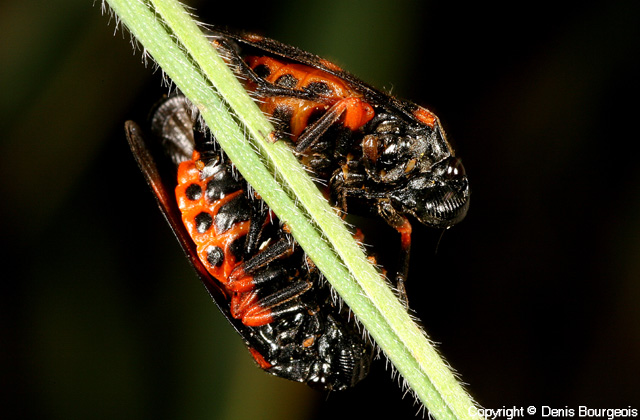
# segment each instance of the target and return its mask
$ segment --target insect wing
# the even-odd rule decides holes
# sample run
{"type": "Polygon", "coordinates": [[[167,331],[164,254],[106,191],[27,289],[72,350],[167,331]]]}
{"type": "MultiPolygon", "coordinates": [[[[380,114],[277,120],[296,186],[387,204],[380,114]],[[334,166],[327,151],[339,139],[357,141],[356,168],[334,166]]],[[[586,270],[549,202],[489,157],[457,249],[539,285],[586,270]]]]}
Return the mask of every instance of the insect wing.
{"type": "MultiPolygon", "coordinates": [[[[274,306],[282,316],[263,325],[250,326],[244,324],[243,317],[232,317],[233,300],[242,294],[228,291],[206,267],[206,262],[198,256],[196,243],[184,223],[174,192],[179,181],[175,167],[189,159],[197,145],[201,148],[198,153],[211,154],[215,145],[201,138],[193,128],[197,118],[185,97],[178,95],[162,100],[152,113],[151,126],[152,136],[148,142],[138,125],[130,121],[125,125],[127,137],[135,157],[155,195],[160,207],[191,263],[221,311],[241,336],[258,365],[268,373],[299,382],[306,382],[309,386],[323,390],[339,390],[352,387],[367,375],[373,351],[372,346],[349,320],[348,315],[331,302],[328,286],[319,283],[319,273],[309,267],[302,252],[284,255],[268,269],[261,271],[266,307],[279,300],[280,304],[274,306]],[[266,281],[281,281],[268,285],[266,281]]],[[[273,242],[272,248],[252,252],[240,258],[248,258],[246,267],[256,263],[287,236],[280,226],[271,225],[275,230],[269,230],[261,240],[263,244],[273,242]]]]}
{"type": "Polygon", "coordinates": [[[159,156],[157,160],[151,151],[154,145],[149,143],[143,138],[141,129],[134,121],[128,121],[124,124],[128,142],[136,160],[155,196],[161,211],[167,220],[187,257],[214,301],[220,310],[234,327],[239,334],[246,338],[246,327],[230,315],[229,310],[228,298],[215,279],[213,279],[197,256],[196,247],[185,228],[173,192],[173,187],[176,183],[175,175],[169,170],[161,170],[163,158],[159,156]]]}
{"type": "Polygon", "coordinates": [[[415,121],[414,111],[418,108],[415,104],[405,101],[401,101],[369,85],[350,73],[344,70],[337,65],[317,55],[263,36],[246,33],[241,33],[215,27],[210,33],[213,38],[229,39],[240,45],[261,51],[265,55],[277,56],[287,60],[322,70],[347,82],[354,90],[359,92],[373,105],[377,105],[391,112],[403,115],[411,121],[415,121]]]}

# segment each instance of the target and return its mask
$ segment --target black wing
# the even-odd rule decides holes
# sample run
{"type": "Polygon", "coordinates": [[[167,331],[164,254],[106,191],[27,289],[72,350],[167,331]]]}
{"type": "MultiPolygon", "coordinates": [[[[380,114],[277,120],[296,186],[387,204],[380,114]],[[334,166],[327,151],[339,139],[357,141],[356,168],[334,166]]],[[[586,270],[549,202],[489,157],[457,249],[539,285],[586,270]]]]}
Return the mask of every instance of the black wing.
{"type": "Polygon", "coordinates": [[[219,37],[231,39],[238,45],[256,49],[272,55],[281,57],[289,61],[295,62],[316,68],[338,77],[346,81],[356,90],[362,93],[364,97],[374,105],[399,111],[414,121],[413,111],[418,107],[409,101],[401,101],[369,85],[350,73],[329,61],[314,54],[269,38],[247,33],[242,33],[216,27],[208,30],[211,37],[219,37]]]}
{"type": "Polygon", "coordinates": [[[159,206],[190,262],[195,269],[199,277],[217,306],[227,319],[241,335],[245,337],[247,327],[230,315],[228,298],[223,290],[205,268],[197,255],[195,243],[191,239],[182,221],[181,217],[173,191],[177,182],[174,162],[167,162],[165,153],[160,153],[158,139],[155,143],[147,141],[143,136],[141,128],[134,121],[126,121],[125,126],[126,136],[136,160],[155,196],[159,206]]]}

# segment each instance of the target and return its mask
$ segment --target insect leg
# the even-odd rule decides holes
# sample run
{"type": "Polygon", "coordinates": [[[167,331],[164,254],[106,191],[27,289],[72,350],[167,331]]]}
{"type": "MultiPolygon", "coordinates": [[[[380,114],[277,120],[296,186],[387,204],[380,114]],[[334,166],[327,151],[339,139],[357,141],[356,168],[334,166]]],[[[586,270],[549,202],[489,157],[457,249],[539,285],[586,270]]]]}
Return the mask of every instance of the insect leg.
{"type": "Polygon", "coordinates": [[[347,197],[357,197],[365,199],[366,194],[361,187],[365,180],[363,174],[358,172],[356,168],[359,163],[347,156],[347,162],[343,164],[337,169],[333,173],[330,179],[328,188],[332,195],[331,197],[332,205],[336,207],[342,212],[341,216],[344,218],[347,213],[347,197]]]}
{"type": "Polygon", "coordinates": [[[396,273],[395,280],[395,284],[400,297],[408,305],[408,298],[405,285],[408,274],[410,256],[412,227],[407,217],[396,212],[389,201],[380,199],[377,204],[378,208],[378,212],[390,226],[394,228],[400,235],[401,243],[399,259],[399,266],[396,273]]]}
{"type": "Polygon", "coordinates": [[[408,219],[404,216],[402,216],[403,224],[395,228],[401,234],[401,244],[399,260],[400,262],[400,266],[396,275],[396,287],[400,296],[404,301],[408,308],[408,297],[405,284],[408,277],[411,243],[411,234],[412,228],[408,219]]]}
{"type": "Polygon", "coordinates": [[[271,281],[277,278],[277,273],[278,267],[273,267],[263,272],[258,273],[259,270],[265,267],[274,260],[290,256],[294,249],[287,239],[281,239],[253,257],[235,267],[231,272],[228,278],[227,288],[235,292],[246,292],[254,289],[256,285],[271,281]]]}
{"type": "Polygon", "coordinates": [[[231,300],[231,312],[233,317],[240,319],[246,326],[258,326],[265,325],[282,318],[288,314],[299,311],[305,304],[295,299],[312,288],[312,283],[308,281],[298,281],[265,297],[259,297],[259,291],[255,290],[245,293],[239,293],[233,296],[231,300]]]}
{"type": "Polygon", "coordinates": [[[345,106],[335,106],[338,104],[335,104],[324,114],[316,121],[305,129],[296,141],[296,145],[295,150],[301,153],[307,151],[328,129],[339,121],[346,111],[345,106]]]}
{"type": "Polygon", "coordinates": [[[298,91],[285,87],[276,86],[262,78],[247,64],[234,46],[235,44],[228,41],[222,38],[215,38],[212,42],[213,46],[218,50],[222,57],[226,60],[237,77],[242,80],[245,80],[256,86],[256,90],[262,95],[273,96],[297,97],[309,100],[310,94],[303,91],[298,91]]]}
{"type": "Polygon", "coordinates": [[[331,127],[342,119],[343,125],[353,131],[358,129],[372,118],[374,114],[373,108],[364,101],[359,98],[353,97],[348,97],[338,101],[334,104],[316,121],[305,129],[296,141],[296,152],[305,152],[331,127]]]}
{"type": "Polygon", "coordinates": [[[255,255],[259,246],[265,228],[270,222],[273,215],[270,209],[260,208],[260,204],[257,200],[252,203],[253,209],[253,214],[248,232],[245,238],[244,250],[245,256],[255,255]]]}

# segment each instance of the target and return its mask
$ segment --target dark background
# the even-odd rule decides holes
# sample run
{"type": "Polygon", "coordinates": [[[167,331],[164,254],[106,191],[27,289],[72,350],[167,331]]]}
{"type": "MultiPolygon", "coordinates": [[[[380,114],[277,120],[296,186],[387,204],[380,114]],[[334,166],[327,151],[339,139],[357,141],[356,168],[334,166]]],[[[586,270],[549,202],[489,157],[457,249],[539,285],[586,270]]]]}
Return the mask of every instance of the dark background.
{"type": "MultiPolygon", "coordinates": [[[[410,304],[479,403],[488,408],[538,406],[640,409],[640,309],[640,177],[637,154],[639,108],[640,12],[637,1],[518,2],[506,7],[483,2],[360,1],[327,0],[244,2],[189,1],[202,21],[261,33],[325,56],[374,85],[429,107],[439,115],[467,170],[472,187],[472,203],[467,219],[446,233],[416,226],[409,287],[410,304]]],[[[125,119],[144,121],[149,107],[167,90],[160,86],[160,72],[142,64],[139,51],[133,55],[128,33],[114,32],[114,21],[89,0],[0,2],[0,129],[0,233],[3,241],[0,322],[0,396],[2,417],[30,419],[231,419],[376,418],[385,410],[396,418],[411,418],[418,408],[396,385],[383,359],[374,363],[370,377],[352,391],[327,396],[261,373],[201,287],[159,212],[128,149],[122,129],[125,119]]],[[[396,245],[393,235],[377,252],[391,256],[396,245]]]]}

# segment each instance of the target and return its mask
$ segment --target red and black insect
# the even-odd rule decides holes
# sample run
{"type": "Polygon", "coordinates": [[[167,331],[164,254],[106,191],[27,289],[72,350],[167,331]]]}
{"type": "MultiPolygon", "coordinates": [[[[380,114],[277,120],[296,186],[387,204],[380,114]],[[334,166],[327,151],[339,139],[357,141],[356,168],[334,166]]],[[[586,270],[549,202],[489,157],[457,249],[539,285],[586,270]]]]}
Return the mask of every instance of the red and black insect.
{"type": "Polygon", "coordinates": [[[321,278],[320,273],[259,197],[251,194],[247,184],[220,151],[216,141],[195,128],[196,113],[183,96],[173,96],[163,101],[154,112],[151,121],[152,141],[146,141],[137,125],[129,120],[126,125],[127,138],[137,160],[155,194],[160,206],[191,262],[219,308],[244,339],[252,355],[261,368],[272,374],[325,390],[341,390],[352,386],[367,375],[372,355],[372,345],[361,333],[345,309],[331,299],[329,287],[321,278]]]}
{"type": "Polygon", "coordinates": [[[327,185],[327,194],[335,205],[345,213],[356,207],[366,209],[380,216],[401,234],[401,265],[395,280],[401,291],[407,274],[412,228],[407,216],[411,215],[425,225],[441,228],[448,228],[463,219],[467,211],[470,193],[467,178],[463,167],[446,138],[438,118],[430,111],[414,104],[396,99],[369,86],[334,64],[315,55],[261,36],[239,34],[216,29],[212,34],[212,42],[259,104],[264,113],[271,117],[276,128],[275,139],[286,138],[294,143],[295,151],[302,163],[327,185]]]}

